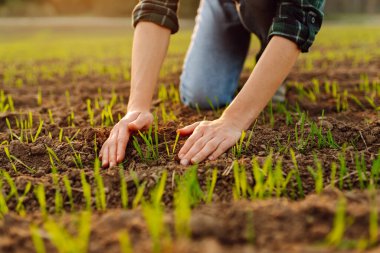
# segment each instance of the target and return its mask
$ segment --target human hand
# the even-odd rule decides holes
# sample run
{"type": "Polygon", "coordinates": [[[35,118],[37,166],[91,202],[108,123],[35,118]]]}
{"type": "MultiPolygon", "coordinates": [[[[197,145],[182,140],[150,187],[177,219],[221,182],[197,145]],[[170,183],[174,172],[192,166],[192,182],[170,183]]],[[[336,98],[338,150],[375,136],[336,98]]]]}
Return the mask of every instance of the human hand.
{"type": "Polygon", "coordinates": [[[102,146],[99,154],[99,158],[101,159],[103,168],[112,167],[123,161],[125,155],[125,151],[132,131],[136,131],[148,128],[152,124],[153,120],[153,115],[149,111],[145,112],[134,111],[126,114],[112,129],[109,137],[102,146]]]}
{"type": "Polygon", "coordinates": [[[191,162],[192,164],[198,163],[208,158],[210,160],[214,160],[234,145],[239,140],[243,130],[228,120],[221,118],[213,121],[203,121],[195,123],[178,130],[181,135],[191,135],[179,152],[178,158],[181,159],[181,164],[185,166],[191,162]]]}

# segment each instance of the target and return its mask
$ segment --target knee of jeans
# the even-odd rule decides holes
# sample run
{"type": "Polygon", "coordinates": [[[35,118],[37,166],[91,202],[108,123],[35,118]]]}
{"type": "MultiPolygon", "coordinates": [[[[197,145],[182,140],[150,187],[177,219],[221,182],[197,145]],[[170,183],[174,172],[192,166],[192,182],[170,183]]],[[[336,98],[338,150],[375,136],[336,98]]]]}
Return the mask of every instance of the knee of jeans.
{"type": "Polygon", "coordinates": [[[194,85],[190,84],[188,85],[181,82],[180,88],[181,100],[183,104],[192,108],[204,110],[214,109],[218,109],[230,103],[232,99],[232,95],[217,89],[209,87],[206,85],[194,85]]]}

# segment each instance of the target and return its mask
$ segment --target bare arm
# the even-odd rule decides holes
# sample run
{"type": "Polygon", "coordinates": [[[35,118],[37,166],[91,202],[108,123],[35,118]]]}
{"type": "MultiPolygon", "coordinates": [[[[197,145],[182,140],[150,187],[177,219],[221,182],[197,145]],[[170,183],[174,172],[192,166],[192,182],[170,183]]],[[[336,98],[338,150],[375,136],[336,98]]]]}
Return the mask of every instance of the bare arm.
{"type": "Polygon", "coordinates": [[[274,36],[270,42],[250,76],[245,85],[230,105],[224,112],[222,118],[239,123],[237,126],[242,129],[247,129],[258,116],[267,104],[289,73],[296,61],[300,52],[296,44],[282,37],[274,36]]]}
{"type": "Polygon", "coordinates": [[[125,154],[125,150],[128,143],[131,131],[136,131],[148,127],[153,122],[153,117],[150,111],[151,103],[162,63],[166,55],[169,43],[170,34],[170,30],[149,22],[139,22],[135,29],[132,53],[132,70],[130,94],[128,105],[128,112],[113,128],[109,137],[103,145],[101,150],[99,156],[102,161],[102,167],[114,166],[123,161],[125,154]]]}
{"type": "Polygon", "coordinates": [[[190,162],[197,163],[207,158],[213,160],[219,156],[236,143],[240,136],[242,131],[247,129],[258,116],[291,70],[300,52],[296,44],[287,39],[275,35],[271,40],[245,85],[234,100],[226,109],[221,117],[214,121],[204,121],[195,123],[179,130],[181,134],[186,135],[192,134],[179,152],[179,157],[181,160],[181,164],[186,165],[190,162]]]}
{"type": "Polygon", "coordinates": [[[140,22],[136,27],[134,35],[132,54],[132,66],[131,85],[130,96],[128,106],[128,111],[149,111],[154,91],[162,64],[168,49],[170,34],[170,30],[149,22],[140,22]]]}

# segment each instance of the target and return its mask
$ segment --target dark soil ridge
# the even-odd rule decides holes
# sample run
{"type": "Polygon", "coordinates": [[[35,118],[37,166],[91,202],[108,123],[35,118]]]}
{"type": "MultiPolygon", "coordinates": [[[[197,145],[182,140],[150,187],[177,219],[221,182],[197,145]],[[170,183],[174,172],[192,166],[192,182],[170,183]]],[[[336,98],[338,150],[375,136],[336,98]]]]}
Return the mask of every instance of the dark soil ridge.
{"type": "MultiPolygon", "coordinates": [[[[276,199],[260,201],[243,201],[206,205],[201,205],[193,210],[190,224],[192,235],[190,240],[174,239],[174,245],[165,252],[193,252],[223,252],[247,252],[251,250],[262,252],[352,252],[348,250],[339,250],[326,244],[326,239],[333,226],[336,208],[339,199],[344,197],[347,202],[346,217],[351,221],[346,229],[344,239],[347,245],[353,246],[360,239],[368,239],[370,205],[371,207],[370,193],[366,191],[341,192],[334,190],[329,190],[320,195],[308,195],[305,200],[294,202],[284,199],[276,199]],[[207,245],[203,245],[205,241],[212,242],[209,249],[207,245]]],[[[132,243],[136,252],[152,252],[147,227],[140,208],[132,210],[111,209],[104,213],[93,213],[92,218],[91,234],[89,252],[93,253],[98,252],[119,252],[118,234],[122,231],[129,231],[132,243]]],[[[29,232],[29,227],[31,223],[41,226],[43,220],[38,212],[30,213],[25,217],[21,217],[12,213],[5,215],[4,219],[0,220],[0,252],[33,252],[33,247],[29,232]]],[[[64,214],[58,218],[71,232],[74,214],[64,214]]],[[[173,214],[169,211],[164,218],[170,232],[174,230],[173,214]]],[[[379,207],[380,201],[380,195],[377,191],[375,201],[379,207]]],[[[47,243],[49,252],[56,252],[50,243],[47,243]]],[[[365,252],[377,252],[380,248],[377,246],[365,252]]],[[[48,236],[43,232],[44,237],[48,236]]]]}

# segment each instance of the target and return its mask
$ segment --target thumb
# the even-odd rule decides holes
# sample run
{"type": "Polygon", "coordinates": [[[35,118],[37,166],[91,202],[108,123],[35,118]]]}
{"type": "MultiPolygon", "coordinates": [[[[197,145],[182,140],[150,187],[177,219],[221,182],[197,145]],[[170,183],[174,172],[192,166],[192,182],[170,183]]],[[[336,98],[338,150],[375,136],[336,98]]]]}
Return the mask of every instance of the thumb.
{"type": "Polygon", "coordinates": [[[192,134],[195,129],[200,123],[201,122],[196,122],[183,128],[177,130],[180,134],[181,135],[188,135],[192,134]]]}
{"type": "Polygon", "coordinates": [[[148,114],[143,113],[139,115],[135,120],[128,124],[128,129],[132,131],[136,131],[141,130],[150,126],[153,121],[153,117],[150,113],[148,114]]]}

